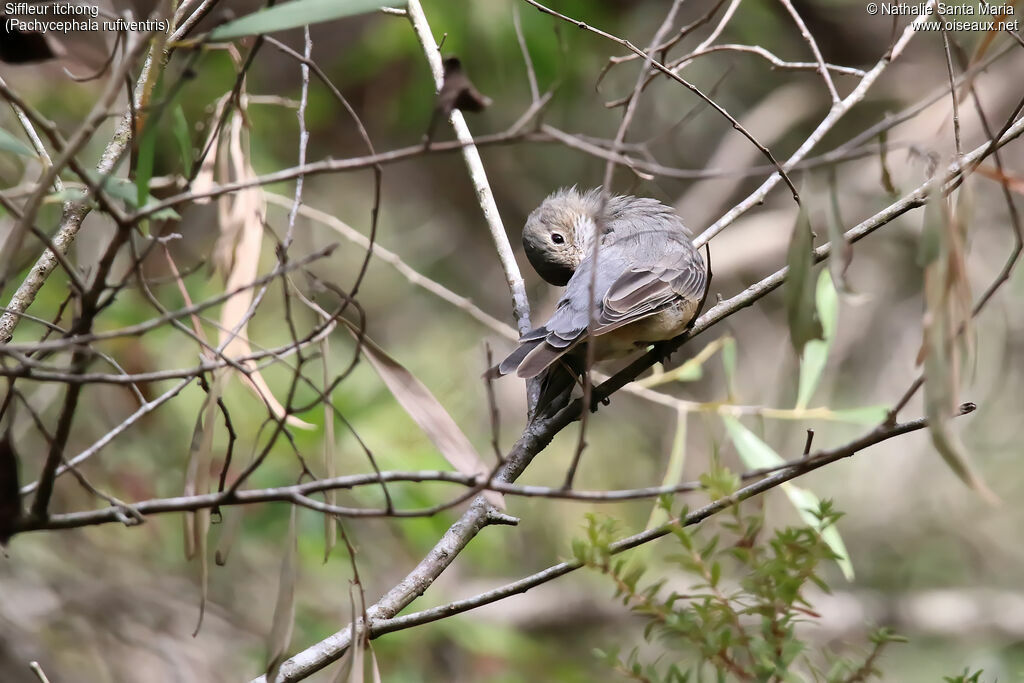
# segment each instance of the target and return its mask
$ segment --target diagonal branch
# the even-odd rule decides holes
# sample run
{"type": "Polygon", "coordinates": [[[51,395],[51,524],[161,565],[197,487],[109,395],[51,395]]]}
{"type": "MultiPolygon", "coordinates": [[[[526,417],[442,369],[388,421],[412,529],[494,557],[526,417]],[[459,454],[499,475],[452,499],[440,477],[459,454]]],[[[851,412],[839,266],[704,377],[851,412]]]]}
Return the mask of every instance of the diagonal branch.
{"type": "MultiPolygon", "coordinates": [[[[923,12],[909,24],[891,48],[861,80],[851,93],[841,101],[834,104],[828,113],[818,126],[804,141],[783,165],[785,169],[791,169],[810,152],[851,108],[863,99],[867,92],[887,68],[889,64],[900,56],[915,34],[914,26],[919,22],[928,19],[927,13],[937,0],[929,0],[923,12]]],[[[774,174],[746,198],[732,208],[716,222],[695,238],[694,243],[696,247],[700,248],[751,208],[760,204],[779,181],[779,176],[774,174]]]]}
{"type": "MultiPolygon", "coordinates": [[[[462,151],[476,194],[496,248],[512,296],[514,320],[521,334],[530,330],[530,309],[524,282],[500,217],[480,156],[462,112],[453,108],[449,118],[457,138],[462,145],[462,151]]],[[[407,8],[408,17],[421,44],[433,77],[436,91],[440,93],[444,80],[444,70],[438,46],[434,38],[419,0],[409,0],[407,8]]]]}
{"type": "MultiPolygon", "coordinates": [[[[482,498],[477,498],[466,513],[455,523],[409,575],[366,611],[371,622],[392,618],[416,597],[423,593],[487,523],[486,505],[482,498]]],[[[856,241],[870,234],[910,210],[924,205],[928,193],[955,181],[963,171],[1000,147],[1024,133],[1024,118],[1008,127],[998,139],[982,145],[950,166],[945,178],[930,181],[845,233],[847,241],[856,241]]],[[[529,423],[509,454],[504,465],[493,479],[497,482],[513,482],[556,434],[577,419],[583,407],[582,401],[577,400],[555,415],[529,423]]],[[[351,629],[347,627],[297,654],[282,665],[277,683],[298,681],[325,667],[342,656],[348,647],[351,629]]],[[[787,269],[783,268],[733,297],[720,303],[701,316],[690,332],[671,343],[674,349],[741,309],[749,306],[781,285],[785,280],[787,269]]],[[[604,398],[634,379],[642,372],[664,357],[664,350],[656,350],[646,354],[595,389],[594,402],[604,398]]],[[[743,490],[752,495],[784,481],[769,478],[743,490]]],[[[830,253],[829,243],[815,250],[816,261],[824,260],[830,253]]],[[[884,424],[865,439],[888,429],[884,424]]],[[[865,445],[854,441],[854,452],[865,445]]]]}
{"type": "MultiPolygon", "coordinates": [[[[864,436],[839,447],[811,454],[760,480],[738,490],[729,497],[717,500],[682,517],[674,519],[660,526],[619,540],[610,545],[611,554],[615,555],[666,536],[676,525],[692,526],[747,499],[754,497],[790,480],[843,458],[850,457],[867,448],[895,437],[928,427],[924,418],[888,427],[883,425],[864,436]]],[[[370,635],[374,637],[453,616],[522,593],[581,568],[582,564],[577,561],[566,561],[547,568],[530,576],[469,598],[388,620],[371,622],[370,635]]]]}

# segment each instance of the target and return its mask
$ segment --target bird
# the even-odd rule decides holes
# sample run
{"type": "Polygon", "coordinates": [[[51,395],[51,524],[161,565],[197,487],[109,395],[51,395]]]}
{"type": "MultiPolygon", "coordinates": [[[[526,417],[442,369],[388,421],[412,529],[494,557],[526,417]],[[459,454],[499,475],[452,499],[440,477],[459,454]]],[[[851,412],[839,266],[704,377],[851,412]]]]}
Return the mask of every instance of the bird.
{"type": "Polygon", "coordinates": [[[586,344],[595,343],[594,360],[621,358],[642,347],[679,336],[692,324],[704,299],[709,276],[700,252],[695,248],[679,215],[656,199],[624,195],[607,196],[600,187],[582,192],[573,187],[557,190],[529,215],[523,230],[523,246],[530,264],[545,281],[566,288],[548,322],[523,334],[516,349],[486,373],[493,378],[511,374],[528,379],[543,375],[538,410],[557,408],[583,372],[586,344]],[[595,261],[594,240],[599,240],[595,261]],[[591,310],[595,321],[590,326],[591,310]]]}

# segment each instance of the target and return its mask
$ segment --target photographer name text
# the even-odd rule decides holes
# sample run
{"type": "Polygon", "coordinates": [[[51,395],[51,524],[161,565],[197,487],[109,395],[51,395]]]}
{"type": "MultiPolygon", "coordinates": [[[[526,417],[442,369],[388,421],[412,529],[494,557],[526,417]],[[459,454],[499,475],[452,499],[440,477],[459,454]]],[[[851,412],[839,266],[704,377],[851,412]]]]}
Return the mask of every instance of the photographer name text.
{"type": "Polygon", "coordinates": [[[910,16],[919,18],[911,27],[916,31],[1020,31],[1020,19],[1008,19],[1015,15],[1014,4],[990,4],[983,1],[976,4],[947,4],[943,2],[930,3],[870,2],[866,4],[866,12],[872,16],[910,16]],[[920,17],[935,17],[925,21],[920,17]],[[968,16],[972,19],[962,19],[968,16]]]}

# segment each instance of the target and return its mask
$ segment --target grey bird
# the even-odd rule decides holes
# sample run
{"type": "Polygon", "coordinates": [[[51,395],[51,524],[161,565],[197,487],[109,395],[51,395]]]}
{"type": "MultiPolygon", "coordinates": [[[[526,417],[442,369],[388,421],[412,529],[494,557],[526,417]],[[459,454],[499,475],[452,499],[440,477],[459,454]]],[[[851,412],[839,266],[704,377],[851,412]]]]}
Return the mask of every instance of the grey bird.
{"type": "MultiPolygon", "coordinates": [[[[553,192],[527,219],[522,236],[527,257],[540,276],[550,283],[567,286],[552,317],[542,326],[523,334],[517,348],[489,372],[492,377],[513,373],[522,378],[533,378],[548,370],[568,369],[573,376],[581,375],[585,344],[593,340],[596,361],[620,357],[651,343],[671,339],[683,333],[696,316],[707,287],[707,272],[701,254],[695,249],[680,218],[672,209],[654,199],[629,196],[603,197],[600,188],[582,193],[573,188],[553,192]],[[595,273],[592,242],[599,238],[595,273]],[[595,323],[588,336],[591,308],[595,323]]],[[[541,404],[547,403],[566,388],[563,380],[558,391],[542,388],[541,404]]],[[[550,372],[546,384],[552,384],[550,372]]]]}

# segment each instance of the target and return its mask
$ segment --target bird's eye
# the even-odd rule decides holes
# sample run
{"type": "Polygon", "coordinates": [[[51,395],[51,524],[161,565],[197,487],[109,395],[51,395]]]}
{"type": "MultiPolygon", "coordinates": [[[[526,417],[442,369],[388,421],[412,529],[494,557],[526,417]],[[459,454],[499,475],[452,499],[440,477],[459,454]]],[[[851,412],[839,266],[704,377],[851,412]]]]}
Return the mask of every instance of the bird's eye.
{"type": "Polygon", "coordinates": [[[554,244],[563,244],[565,240],[562,234],[556,233],[551,234],[551,239],[554,244]]]}

